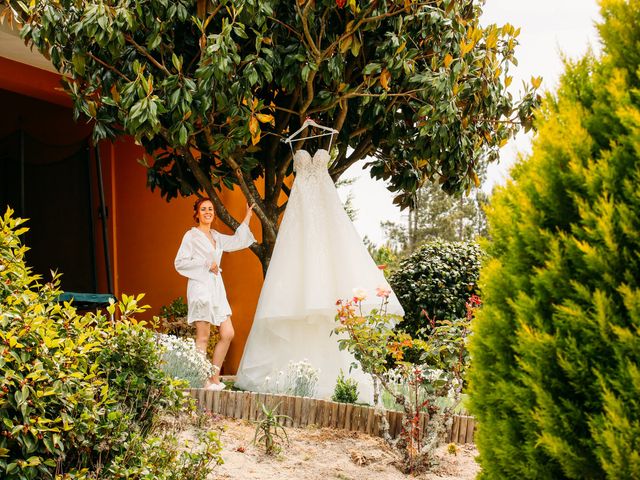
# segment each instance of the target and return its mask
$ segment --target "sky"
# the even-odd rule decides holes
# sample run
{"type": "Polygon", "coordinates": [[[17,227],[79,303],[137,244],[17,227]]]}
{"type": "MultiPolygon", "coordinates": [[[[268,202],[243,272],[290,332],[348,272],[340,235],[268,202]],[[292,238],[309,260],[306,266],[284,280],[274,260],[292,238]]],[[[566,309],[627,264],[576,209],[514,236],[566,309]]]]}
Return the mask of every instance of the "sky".
{"type": "MultiPolygon", "coordinates": [[[[512,88],[516,95],[524,80],[529,81],[532,76],[543,76],[542,90],[555,90],[563,68],[561,57],[576,58],[581,56],[591,47],[598,52],[599,46],[595,22],[599,18],[597,0],[487,0],[481,22],[485,25],[496,23],[500,25],[508,23],[521,28],[516,55],[518,66],[509,71],[514,77],[512,88]]],[[[392,203],[392,195],[382,182],[371,179],[368,172],[362,169],[365,161],[361,161],[351,167],[342,178],[358,178],[353,184],[338,190],[343,201],[351,191],[353,198],[353,206],[358,211],[354,225],[362,237],[366,236],[376,244],[383,244],[386,240],[380,225],[383,220],[403,221],[403,214],[392,203]]],[[[505,146],[501,152],[500,161],[489,166],[487,180],[482,188],[489,193],[495,185],[503,184],[508,177],[508,169],[517,159],[519,154],[527,154],[530,150],[531,135],[519,134],[517,138],[505,146]]]]}

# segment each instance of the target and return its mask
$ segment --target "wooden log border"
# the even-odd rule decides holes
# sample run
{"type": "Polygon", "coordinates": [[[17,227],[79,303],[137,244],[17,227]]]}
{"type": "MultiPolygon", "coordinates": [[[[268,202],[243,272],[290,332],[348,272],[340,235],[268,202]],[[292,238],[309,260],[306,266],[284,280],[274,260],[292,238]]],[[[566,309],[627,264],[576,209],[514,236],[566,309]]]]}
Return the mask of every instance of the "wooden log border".
{"type": "MultiPolygon", "coordinates": [[[[376,436],[380,435],[380,425],[374,408],[370,406],[349,404],[304,397],[227,390],[219,391],[208,391],[201,389],[187,389],[188,394],[195,399],[199,408],[218,415],[251,421],[259,420],[262,415],[262,403],[268,408],[278,407],[276,413],[288,416],[282,421],[286,427],[305,427],[310,426],[335,428],[364,433],[376,436]]],[[[477,427],[474,417],[466,415],[454,415],[447,437],[447,441],[460,444],[473,443],[475,431],[477,427]]],[[[382,409],[389,423],[391,437],[396,438],[402,430],[402,412],[382,409]]],[[[419,422],[421,433],[425,435],[428,424],[426,416],[423,412],[419,422]]]]}

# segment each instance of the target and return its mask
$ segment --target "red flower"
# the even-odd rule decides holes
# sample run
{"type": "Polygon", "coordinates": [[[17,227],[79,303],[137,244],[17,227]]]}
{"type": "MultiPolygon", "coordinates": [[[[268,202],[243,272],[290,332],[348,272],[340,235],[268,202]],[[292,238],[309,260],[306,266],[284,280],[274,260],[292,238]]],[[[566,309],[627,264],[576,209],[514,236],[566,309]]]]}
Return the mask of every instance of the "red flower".
{"type": "Polygon", "coordinates": [[[346,0],[336,0],[336,5],[340,8],[344,8],[344,7],[346,4],[346,0]]]}

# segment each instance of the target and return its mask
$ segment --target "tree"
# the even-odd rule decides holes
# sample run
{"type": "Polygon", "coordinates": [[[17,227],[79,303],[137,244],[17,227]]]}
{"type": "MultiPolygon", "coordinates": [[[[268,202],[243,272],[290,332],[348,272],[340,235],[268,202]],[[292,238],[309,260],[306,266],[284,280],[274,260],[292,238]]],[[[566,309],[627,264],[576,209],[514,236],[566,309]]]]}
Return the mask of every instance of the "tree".
{"type": "Polygon", "coordinates": [[[638,95],[640,56],[640,43],[627,41],[640,36],[640,0],[607,0],[601,2],[603,23],[599,27],[605,47],[601,59],[590,54],[575,63],[568,62],[557,96],[548,95],[538,115],[538,133],[531,156],[514,167],[512,181],[493,196],[488,214],[492,241],[486,246],[491,259],[482,271],[480,284],[484,304],[474,323],[470,347],[473,360],[470,373],[471,408],[481,425],[476,438],[484,478],[588,479],[605,478],[628,479],[640,478],[640,283],[640,172],[640,101],[638,95]]]}
{"type": "Polygon", "coordinates": [[[483,208],[487,202],[487,195],[482,191],[476,188],[468,195],[448,195],[434,183],[428,183],[417,190],[414,205],[409,208],[406,224],[389,221],[383,222],[381,225],[394,249],[406,256],[412,254],[424,243],[437,240],[443,240],[449,242],[457,242],[474,241],[479,236],[486,235],[486,218],[483,208]]]}
{"type": "MultiPolygon", "coordinates": [[[[333,144],[337,153],[328,170],[335,181],[355,161],[372,154],[371,175],[387,180],[399,206],[410,205],[416,188],[435,178],[446,192],[464,190],[477,181],[476,170],[482,163],[496,159],[498,148],[521,127],[531,127],[531,111],[538,97],[528,86],[519,101],[507,92],[518,32],[512,25],[480,27],[481,2],[470,0],[416,0],[359,2],[355,0],[139,0],[70,1],[66,0],[4,1],[23,22],[21,36],[48,57],[65,78],[66,87],[73,101],[75,115],[92,119],[94,140],[110,139],[125,133],[134,137],[148,151],[148,185],[169,200],[179,195],[206,195],[212,197],[218,217],[232,229],[238,226],[219,199],[220,189],[238,186],[249,202],[256,204],[255,212],[262,225],[262,242],[251,247],[266,271],[277,234],[279,216],[285,208],[281,195],[289,193],[285,180],[292,174],[292,151],[279,140],[298,128],[307,116],[341,131],[333,144]]],[[[328,140],[305,143],[305,148],[328,147],[328,140]]]]}

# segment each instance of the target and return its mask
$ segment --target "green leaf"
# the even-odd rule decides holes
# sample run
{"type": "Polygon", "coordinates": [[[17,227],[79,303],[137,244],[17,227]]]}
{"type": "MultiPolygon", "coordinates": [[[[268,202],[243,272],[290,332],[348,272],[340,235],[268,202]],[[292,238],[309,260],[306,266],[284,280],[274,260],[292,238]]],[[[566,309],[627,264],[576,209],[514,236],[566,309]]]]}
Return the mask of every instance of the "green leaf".
{"type": "Polygon", "coordinates": [[[75,70],[79,75],[84,76],[85,74],[85,56],[81,54],[75,52],[72,56],[72,62],[75,70]]]}
{"type": "Polygon", "coordinates": [[[378,63],[368,63],[363,70],[363,74],[366,75],[376,74],[381,72],[382,68],[380,64],[378,63]]]}
{"type": "Polygon", "coordinates": [[[172,53],[172,63],[178,72],[180,72],[182,69],[182,57],[178,57],[175,53],[172,53]]]}
{"type": "Polygon", "coordinates": [[[162,40],[162,38],[160,34],[159,33],[155,33],[148,39],[147,48],[150,52],[156,49],[160,44],[162,40]]]}
{"type": "Polygon", "coordinates": [[[239,24],[238,24],[233,27],[233,31],[235,32],[237,36],[243,39],[245,39],[249,38],[244,29],[244,27],[239,24]]]}
{"type": "Polygon", "coordinates": [[[187,128],[183,125],[181,125],[179,131],[179,144],[183,146],[187,144],[188,136],[187,128]]]}
{"type": "Polygon", "coordinates": [[[304,82],[305,82],[308,80],[310,72],[310,68],[308,64],[307,64],[302,68],[301,73],[301,77],[304,82]]]}

